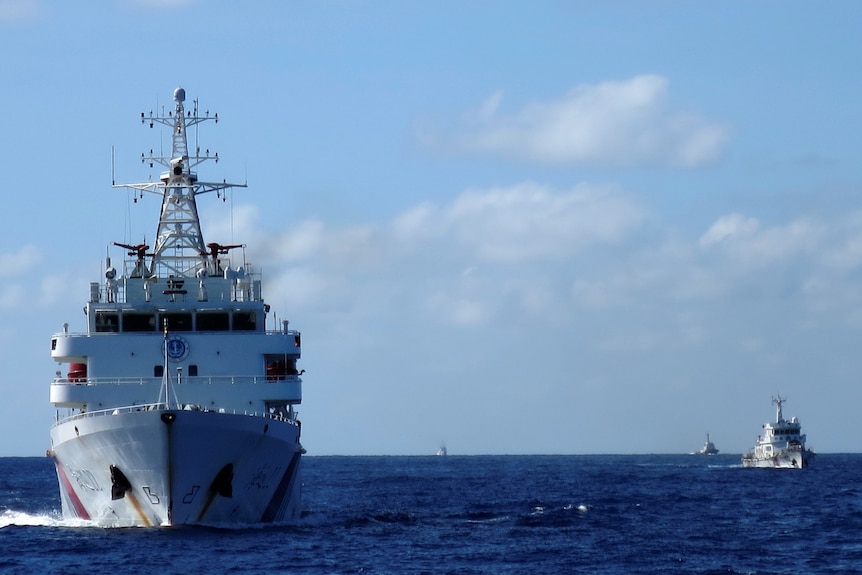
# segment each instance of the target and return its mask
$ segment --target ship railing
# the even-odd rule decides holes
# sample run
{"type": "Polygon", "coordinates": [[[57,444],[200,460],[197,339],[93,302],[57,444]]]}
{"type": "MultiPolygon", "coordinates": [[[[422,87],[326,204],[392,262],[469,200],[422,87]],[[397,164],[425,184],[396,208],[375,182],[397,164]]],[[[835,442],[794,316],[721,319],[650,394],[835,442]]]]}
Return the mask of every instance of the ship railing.
{"type": "MultiPolygon", "coordinates": [[[[171,380],[171,385],[234,385],[257,384],[272,384],[276,381],[301,381],[299,374],[290,374],[275,376],[257,375],[209,376],[190,376],[183,374],[177,383],[175,376],[171,380]]],[[[94,378],[90,377],[70,378],[54,377],[52,385],[76,385],[88,386],[111,385],[151,385],[155,383],[163,383],[163,377],[112,377],[94,378]]]]}
{"type": "Polygon", "coordinates": [[[122,413],[130,413],[135,412],[165,410],[165,405],[163,401],[159,403],[141,404],[95,410],[80,411],[64,417],[57,416],[55,423],[57,425],[70,421],[110,415],[118,415],[122,413]]]}
{"type": "MultiPolygon", "coordinates": [[[[52,334],[52,338],[75,337],[86,337],[115,336],[119,332],[115,331],[98,331],[94,332],[78,331],[70,331],[52,334]]],[[[256,331],[236,330],[231,331],[223,330],[198,330],[191,332],[186,331],[181,333],[193,333],[216,334],[228,333],[243,335],[261,333],[256,331]]],[[[281,329],[266,329],[262,331],[267,335],[276,336],[282,335],[297,336],[302,335],[298,329],[281,329]]],[[[124,331],[122,335],[132,335],[149,336],[158,331],[154,328],[152,330],[144,331],[124,331]]]]}
{"type": "Polygon", "coordinates": [[[95,417],[112,416],[138,412],[174,410],[183,411],[197,411],[211,413],[241,415],[264,418],[298,425],[298,412],[294,411],[292,416],[282,412],[255,411],[218,408],[203,408],[193,404],[189,404],[169,406],[162,402],[146,404],[139,404],[88,411],[80,411],[61,418],[58,412],[54,426],[71,421],[95,417]]]}
{"type": "Polygon", "coordinates": [[[146,301],[225,301],[262,301],[262,281],[260,272],[246,272],[242,278],[232,279],[215,276],[202,281],[193,274],[182,276],[183,287],[174,291],[169,288],[167,279],[158,279],[152,282],[146,281],[140,276],[126,275],[116,280],[90,283],[90,302],[127,303],[146,301]]]}

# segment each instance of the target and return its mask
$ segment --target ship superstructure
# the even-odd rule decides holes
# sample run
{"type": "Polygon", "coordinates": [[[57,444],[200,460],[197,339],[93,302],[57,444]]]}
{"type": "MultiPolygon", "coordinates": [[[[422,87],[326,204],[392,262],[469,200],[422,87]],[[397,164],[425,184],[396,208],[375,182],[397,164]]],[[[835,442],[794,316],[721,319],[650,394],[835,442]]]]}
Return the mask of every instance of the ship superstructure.
{"type": "Polygon", "coordinates": [[[52,337],[50,355],[67,369],[59,371],[50,386],[50,400],[57,408],[57,420],[51,430],[50,456],[55,460],[64,516],[111,526],[246,523],[281,521],[296,518],[300,509],[300,424],[296,408],[301,401],[300,334],[284,321],[274,329],[265,329],[269,306],[263,301],[260,274],[246,261],[244,244],[204,243],[196,197],[212,191],[220,195],[236,184],[201,182],[193,168],[207,160],[218,161],[218,154],[188,149],[188,128],[219,117],[199,113],[197,101],[191,110],[184,110],[185,90],[174,91],[174,111],[140,116],[145,126],[166,125],[171,131],[171,156],[141,155],[142,162],[166,168],[155,182],[114,185],[134,190],[135,202],[146,193],[158,194],[162,201],[154,245],[114,242],[129,255],[120,273],[106,257],[104,280],[91,283],[86,308],[87,332],[74,334],[67,328],[52,337]]]}

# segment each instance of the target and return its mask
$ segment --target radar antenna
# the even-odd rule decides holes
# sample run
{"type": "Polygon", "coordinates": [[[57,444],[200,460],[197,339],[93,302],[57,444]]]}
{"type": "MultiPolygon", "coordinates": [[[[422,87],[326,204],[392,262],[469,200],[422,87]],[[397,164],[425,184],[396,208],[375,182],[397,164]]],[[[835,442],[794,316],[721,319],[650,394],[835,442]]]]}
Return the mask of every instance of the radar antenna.
{"type": "MultiPolygon", "coordinates": [[[[184,108],[185,90],[181,87],[174,91],[175,110],[166,114],[141,113],[141,122],[153,127],[156,123],[171,127],[172,133],[172,147],[170,156],[157,156],[151,149],[148,156],[141,154],[141,161],[153,167],[156,163],[168,169],[161,174],[158,182],[127,184],[114,184],[118,188],[126,188],[162,195],[162,205],[153,253],[144,255],[153,256],[151,270],[156,277],[194,277],[198,272],[207,268],[207,257],[210,253],[203,239],[196,200],[197,195],[214,191],[218,192],[235,187],[247,187],[247,184],[218,183],[200,182],[192,168],[203,162],[211,159],[218,162],[218,153],[211,155],[208,148],[202,156],[199,146],[195,145],[195,155],[189,156],[187,129],[209,120],[218,121],[218,114],[210,115],[208,109],[203,117],[198,114],[198,102],[194,101],[193,110],[186,112],[184,108]]],[[[129,255],[140,255],[139,246],[128,246],[116,244],[136,252],[129,255]]]]}
{"type": "Polygon", "coordinates": [[[783,414],[782,409],[783,403],[787,400],[784,398],[782,398],[779,393],[778,395],[772,398],[772,403],[777,406],[776,423],[781,423],[783,420],[783,414]]]}

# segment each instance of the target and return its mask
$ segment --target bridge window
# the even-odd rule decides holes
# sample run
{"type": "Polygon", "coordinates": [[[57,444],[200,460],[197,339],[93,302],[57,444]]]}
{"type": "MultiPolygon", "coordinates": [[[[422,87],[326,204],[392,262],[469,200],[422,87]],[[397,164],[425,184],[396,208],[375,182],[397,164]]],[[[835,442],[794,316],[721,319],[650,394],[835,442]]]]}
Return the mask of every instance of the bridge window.
{"type": "Polygon", "coordinates": [[[252,331],[256,330],[257,326],[256,316],[255,312],[237,311],[234,313],[233,324],[233,329],[236,331],[252,331]]]}
{"type": "Polygon", "coordinates": [[[226,312],[199,312],[196,317],[196,327],[197,331],[228,331],[230,327],[229,320],[229,314],[226,312]]]}
{"type": "Polygon", "coordinates": [[[155,314],[151,313],[123,313],[123,332],[151,332],[156,330],[156,321],[155,314]]]}
{"type": "Polygon", "coordinates": [[[96,311],[95,320],[95,332],[115,332],[119,331],[119,314],[115,312],[96,311]]]}
{"type": "Polygon", "coordinates": [[[179,312],[177,313],[167,313],[161,314],[162,323],[166,319],[168,323],[168,331],[192,331],[192,316],[191,312],[179,312]]]}

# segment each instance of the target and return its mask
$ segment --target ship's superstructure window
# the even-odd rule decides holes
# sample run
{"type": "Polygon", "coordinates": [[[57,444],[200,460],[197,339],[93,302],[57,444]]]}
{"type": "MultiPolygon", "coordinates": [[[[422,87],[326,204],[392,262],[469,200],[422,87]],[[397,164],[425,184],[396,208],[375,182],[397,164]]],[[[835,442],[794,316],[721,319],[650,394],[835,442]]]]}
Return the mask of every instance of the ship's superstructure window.
{"type": "Polygon", "coordinates": [[[95,318],[95,328],[96,332],[119,332],[119,314],[115,312],[101,311],[97,311],[95,318]]]}
{"type": "Polygon", "coordinates": [[[162,365],[155,365],[154,368],[153,373],[154,377],[163,377],[164,373],[164,366],[162,365]]]}
{"type": "Polygon", "coordinates": [[[167,320],[168,331],[192,331],[192,314],[189,312],[177,312],[175,313],[167,313],[161,314],[162,325],[164,325],[164,320],[167,320]]]}
{"type": "Polygon", "coordinates": [[[156,318],[154,313],[143,313],[127,312],[122,315],[123,323],[122,328],[124,332],[151,332],[156,330],[156,318]]]}
{"type": "MultiPolygon", "coordinates": [[[[155,311],[147,312],[137,311],[95,310],[95,332],[103,333],[116,332],[147,332],[162,331],[166,319],[169,331],[196,331],[201,332],[224,331],[257,331],[259,327],[258,312],[253,310],[211,310],[194,312],[190,311],[155,311]]],[[[295,346],[299,348],[299,336],[295,335],[295,346]]]]}
{"type": "Polygon", "coordinates": [[[264,358],[265,362],[266,376],[267,380],[283,380],[289,375],[297,375],[296,361],[296,357],[289,357],[279,354],[265,354],[264,358]]]}
{"type": "Polygon", "coordinates": [[[235,311],[233,319],[233,329],[236,331],[252,331],[256,330],[257,324],[255,311],[235,311]]]}
{"type": "Polygon", "coordinates": [[[198,374],[198,367],[196,364],[192,364],[188,366],[188,375],[191,377],[196,377],[198,374]]]}
{"type": "Polygon", "coordinates": [[[199,312],[196,317],[196,331],[228,331],[230,328],[230,320],[228,312],[199,312]]]}

